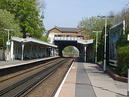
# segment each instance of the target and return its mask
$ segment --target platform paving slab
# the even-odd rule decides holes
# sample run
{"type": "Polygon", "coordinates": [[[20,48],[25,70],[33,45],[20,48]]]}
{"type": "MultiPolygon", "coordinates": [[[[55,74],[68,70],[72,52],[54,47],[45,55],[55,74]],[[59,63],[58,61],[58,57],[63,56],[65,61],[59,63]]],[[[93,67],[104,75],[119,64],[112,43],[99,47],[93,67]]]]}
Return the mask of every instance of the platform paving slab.
{"type": "Polygon", "coordinates": [[[103,72],[99,66],[95,64],[88,63],[74,62],[74,63],[64,83],[62,87],[58,97],[127,97],[127,83],[117,81],[113,80],[110,76],[103,72]]]}
{"type": "Polygon", "coordinates": [[[59,95],[56,96],[61,97],[75,97],[75,90],[76,76],[77,66],[75,62],[74,64],[71,68],[70,72],[67,77],[64,84],[63,85],[63,86],[59,94],[59,95]]]}
{"type": "Polygon", "coordinates": [[[108,75],[102,71],[102,70],[98,65],[89,63],[83,63],[85,68],[86,68],[89,78],[91,82],[91,84],[94,90],[97,97],[128,97],[126,96],[127,94],[127,83],[117,81],[113,79],[108,75]]]}
{"type": "Polygon", "coordinates": [[[81,63],[75,62],[71,69],[70,73],[68,74],[67,79],[66,79],[64,84],[61,90],[61,92],[60,92],[58,97],[96,97],[93,89],[92,86],[88,85],[89,83],[90,85],[90,81],[87,74],[85,68],[84,70],[84,65],[81,63]]]}

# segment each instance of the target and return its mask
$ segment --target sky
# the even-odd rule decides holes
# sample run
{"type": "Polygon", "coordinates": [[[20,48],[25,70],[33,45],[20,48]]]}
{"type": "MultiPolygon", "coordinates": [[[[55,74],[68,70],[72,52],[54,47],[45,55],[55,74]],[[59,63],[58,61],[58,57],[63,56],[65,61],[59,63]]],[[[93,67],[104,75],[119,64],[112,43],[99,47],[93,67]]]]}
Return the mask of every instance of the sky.
{"type": "Polygon", "coordinates": [[[123,8],[128,7],[127,4],[129,1],[127,0],[45,0],[41,0],[42,3],[45,2],[44,17],[44,22],[43,20],[46,29],[48,30],[54,27],[54,26],[65,27],[77,27],[77,26],[82,19],[83,18],[87,18],[92,16],[103,15],[109,15],[109,14],[112,10],[115,14],[116,13],[120,12],[123,8]]]}

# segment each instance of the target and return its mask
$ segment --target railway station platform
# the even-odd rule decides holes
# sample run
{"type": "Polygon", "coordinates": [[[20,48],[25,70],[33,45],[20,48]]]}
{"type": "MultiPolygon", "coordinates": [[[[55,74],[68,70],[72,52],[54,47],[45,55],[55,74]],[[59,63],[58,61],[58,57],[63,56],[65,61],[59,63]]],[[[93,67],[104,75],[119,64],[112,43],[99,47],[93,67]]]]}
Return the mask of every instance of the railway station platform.
{"type": "Polygon", "coordinates": [[[41,61],[45,61],[53,59],[58,58],[58,56],[54,56],[52,57],[48,57],[36,59],[30,60],[22,60],[24,61],[19,60],[7,61],[0,61],[0,69],[4,69],[18,66],[25,65],[36,62],[41,61]]]}
{"type": "Polygon", "coordinates": [[[104,73],[103,72],[101,68],[97,65],[96,64],[86,63],[74,62],[69,70],[66,75],[60,86],[57,91],[55,95],[55,97],[127,97],[127,83],[125,83],[113,80],[111,77],[104,73]]]}

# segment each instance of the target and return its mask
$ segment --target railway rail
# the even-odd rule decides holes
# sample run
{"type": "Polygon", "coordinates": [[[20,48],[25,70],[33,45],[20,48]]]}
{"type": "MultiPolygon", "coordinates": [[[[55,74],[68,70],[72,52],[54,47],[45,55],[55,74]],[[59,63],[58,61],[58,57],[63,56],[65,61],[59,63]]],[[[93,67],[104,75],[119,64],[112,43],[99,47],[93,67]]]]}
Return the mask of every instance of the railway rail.
{"type": "Polygon", "coordinates": [[[11,85],[6,87],[7,88],[1,89],[0,90],[0,97],[15,97],[24,96],[34,88],[50,76],[55,72],[57,68],[58,68],[64,64],[65,64],[71,60],[65,59],[59,59],[61,60],[56,60],[52,62],[48,63],[51,64],[53,64],[48,66],[48,65],[49,64],[45,65],[46,67],[43,69],[40,68],[44,66],[41,66],[39,66],[24,72],[24,73],[22,73],[16,75],[0,81],[5,81],[11,79],[11,78],[19,76],[21,74],[22,76],[22,74],[36,70],[40,69],[39,71],[19,81],[14,83],[14,84],[11,85]]]}
{"type": "MultiPolygon", "coordinates": [[[[0,83],[10,79],[9,80],[21,75],[28,73],[29,72],[33,71],[32,71],[40,68],[45,68],[53,64],[53,63],[55,63],[55,62],[60,62],[61,60],[64,60],[62,58],[59,58],[42,64],[40,64],[39,65],[37,64],[34,66],[31,67],[30,66],[26,66],[26,67],[28,67],[28,68],[22,68],[19,71],[16,70],[17,68],[15,69],[16,70],[16,72],[9,72],[12,71],[12,70],[7,71],[7,70],[4,70],[4,75],[3,72],[1,70],[0,83]],[[5,73],[7,73],[5,74],[5,73]]],[[[24,66],[25,67],[25,66],[24,66]]],[[[19,67],[20,68],[20,67],[19,67]]],[[[14,69],[13,70],[14,70],[14,69]]]]}

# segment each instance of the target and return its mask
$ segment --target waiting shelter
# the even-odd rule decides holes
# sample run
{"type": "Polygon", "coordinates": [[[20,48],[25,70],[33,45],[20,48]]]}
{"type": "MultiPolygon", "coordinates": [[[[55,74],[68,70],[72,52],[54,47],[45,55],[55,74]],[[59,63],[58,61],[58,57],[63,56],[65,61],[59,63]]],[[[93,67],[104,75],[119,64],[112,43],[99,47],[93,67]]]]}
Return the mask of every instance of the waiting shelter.
{"type": "Polygon", "coordinates": [[[57,46],[43,41],[39,40],[29,37],[25,38],[13,37],[11,39],[10,51],[9,56],[10,54],[10,60],[18,59],[22,60],[31,59],[44,58],[42,57],[56,56],[58,55],[57,50],[57,46]]]}

